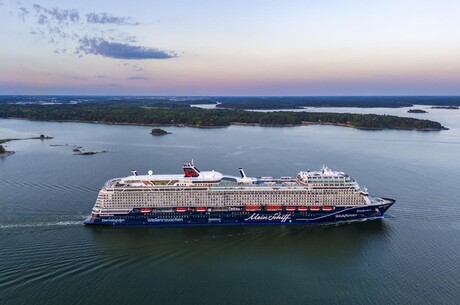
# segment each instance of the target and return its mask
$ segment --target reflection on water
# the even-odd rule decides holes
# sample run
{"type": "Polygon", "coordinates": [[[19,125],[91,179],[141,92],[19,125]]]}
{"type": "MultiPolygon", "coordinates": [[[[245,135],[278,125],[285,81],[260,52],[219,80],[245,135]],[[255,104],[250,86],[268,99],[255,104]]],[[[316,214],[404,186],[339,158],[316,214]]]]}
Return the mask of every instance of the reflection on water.
{"type": "Polygon", "coordinates": [[[194,256],[199,244],[200,252],[204,246],[207,250],[202,256],[210,258],[219,253],[220,260],[237,255],[243,247],[245,258],[264,256],[270,256],[284,258],[284,254],[289,253],[297,255],[302,255],[307,259],[335,259],[350,256],[354,259],[356,255],[362,252],[367,242],[371,242],[374,236],[380,239],[386,239],[385,235],[389,233],[384,220],[371,221],[337,225],[307,226],[303,225],[285,226],[211,226],[146,228],[142,227],[120,228],[115,230],[111,227],[89,227],[94,243],[99,244],[109,258],[115,250],[122,250],[127,251],[127,255],[135,257],[141,248],[146,252],[151,254],[155,253],[157,249],[170,247],[173,253],[179,252],[181,256],[194,256]]]}

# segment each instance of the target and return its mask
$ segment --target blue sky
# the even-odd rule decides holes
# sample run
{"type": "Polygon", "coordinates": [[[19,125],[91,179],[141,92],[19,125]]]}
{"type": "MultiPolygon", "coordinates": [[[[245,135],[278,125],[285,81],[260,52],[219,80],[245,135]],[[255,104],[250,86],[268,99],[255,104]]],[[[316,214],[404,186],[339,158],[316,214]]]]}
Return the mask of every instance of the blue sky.
{"type": "Polygon", "coordinates": [[[0,0],[0,33],[3,41],[0,50],[0,94],[98,94],[161,95],[460,95],[460,1],[443,0],[323,1],[124,1],[18,1],[0,0]]]}

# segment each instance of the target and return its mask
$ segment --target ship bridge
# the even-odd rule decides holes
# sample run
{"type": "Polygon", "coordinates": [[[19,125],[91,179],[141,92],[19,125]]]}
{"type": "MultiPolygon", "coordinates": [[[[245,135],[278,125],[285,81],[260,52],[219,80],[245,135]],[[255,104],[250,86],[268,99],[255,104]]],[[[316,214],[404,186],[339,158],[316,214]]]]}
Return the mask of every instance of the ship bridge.
{"type": "Polygon", "coordinates": [[[332,186],[347,187],[352,187],[356,189],[360,188],[357,182],[345,173],[340,171],[334,171],[324,165],[319,171],[302,171],[297,174],[297,180],[300,184],[307,185],[311,187],[319,186],[320,187],[326,186],[328,187],[332,186]]]}

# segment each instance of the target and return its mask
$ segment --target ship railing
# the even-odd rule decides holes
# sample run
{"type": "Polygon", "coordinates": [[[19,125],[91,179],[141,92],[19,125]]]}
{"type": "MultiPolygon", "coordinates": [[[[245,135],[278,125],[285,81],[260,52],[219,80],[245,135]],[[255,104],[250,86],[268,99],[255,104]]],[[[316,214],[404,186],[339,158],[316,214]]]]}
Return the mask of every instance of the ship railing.
{"type": "Polygon", "coordinates": [[[116,179],[112,179],[108,181],[104,184],[104,187],[114,187],[120,180],[121,182],[121,178],[114,178],[116,179]]]}
{"type": "Polygon", "coordinates": [[[385,202],[386,201],[382,198],[378,197],[372,197],[371,202],[373,204],[384,204],[385,202]]]}

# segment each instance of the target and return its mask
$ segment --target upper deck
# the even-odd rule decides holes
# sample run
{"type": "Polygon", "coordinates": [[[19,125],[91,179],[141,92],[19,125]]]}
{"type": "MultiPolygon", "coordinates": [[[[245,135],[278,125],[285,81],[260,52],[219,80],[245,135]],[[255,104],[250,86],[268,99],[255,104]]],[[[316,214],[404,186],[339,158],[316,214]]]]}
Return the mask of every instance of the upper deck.
{"type": "Polygon", "coordinates": [[[356,181],[350,177],[345,173],[340,171],[333,171],[329,168],[327,166],[323,166],[320,171],[302,171],[297,174],[297,179],[302,183],[308,184],[311,183],[328,183],[332,182],[345,183],[345,184],[350,183],[355,183],[356,181]]]}
{"type": "Polygon", "coordinates": [[[138,175],[136,171],[132,171],[132,175],[126,177],[113,179],[106,182],[103,188],[110,189],[130,189],[134,188],[149,189],[199,188],[226,189],[296,189],[326,189],[342,188],[359,190],[359,186],[356,181],[343,172],[333,171],[324,166],[320,171],[302,171],[297,174],[296,178],[288,177],[272,178],[274,177],[265,177],[255,178],[246,176],[243,169],[240,169],[240,177],[228,175],[215,171],[200,171],[191,163],[184,163],[184,174],[155,175],[150,170],[147,175],[138,175]]]}

